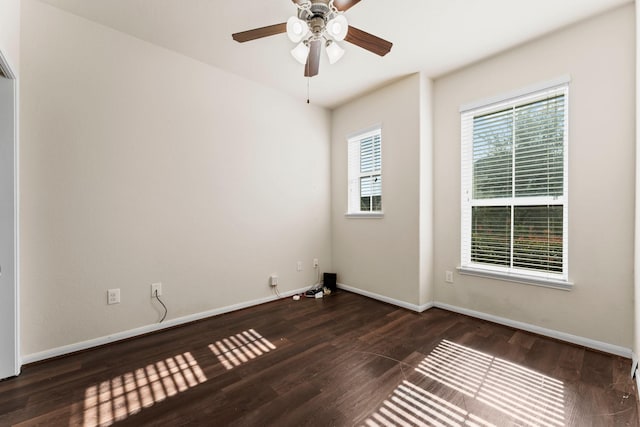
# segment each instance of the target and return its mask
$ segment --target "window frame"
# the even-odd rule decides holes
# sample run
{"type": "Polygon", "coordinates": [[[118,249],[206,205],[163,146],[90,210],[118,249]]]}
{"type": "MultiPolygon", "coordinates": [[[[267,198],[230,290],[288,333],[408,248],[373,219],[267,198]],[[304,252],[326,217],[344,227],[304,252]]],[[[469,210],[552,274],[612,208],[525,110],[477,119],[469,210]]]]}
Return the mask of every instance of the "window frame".
{"type": "MultiPolygon", "coordinates": [[[[531,86],[512,93],[469,104],[461,107],[461,232],[460,265],[457,270],[462,274],[485,277],[566,290],[570,290],[573,286],[568,277],[568,156],[569,136],[569,76],[564,76],[552,81],[531,86]],[[473,133],[474,118],[509,109],[515,109],[539,101],[552,98],[564,94],[563,169],[562,173],[563,187],[561,196],[546,195],[542,196],[515,196],[516,181],[511,180],[512,192],[510,197],[483,198],[473,199],[473,152],[474,148],[473,133]],[[562,273],[514,267],[514,214],[516,207],[527,206],[562,206],[562,273]],[[510,235],[509,248],[509,266],[502,266],[471,261],[472,235],[472,209],[477,206],[509,206],[511,214],[509,231],[510,235]]],[[[512,150],[511,172],[515,178],[516,171],[515,161],[516,152],[512,150]]]]}
{"type": "Polygon", "coordinates": [[[354,133],[347,137],[347,211],[345,216],[351,218],[380,218],[384,217],[383,188],[383,183],[380,184],[380,210],[369,210],[363,211],[361,208],[361,182],[362,178],[377,176],[382,180],[383,174],[383,147],[382,140],[383,138],[381,125],[376,125],[354,133]],[[370,138],[374,138],[379,137],[380,142],[379,169],[374,169],[370,171],[362,172],[360,165],[362,150],[362,142],[370,138]]]}

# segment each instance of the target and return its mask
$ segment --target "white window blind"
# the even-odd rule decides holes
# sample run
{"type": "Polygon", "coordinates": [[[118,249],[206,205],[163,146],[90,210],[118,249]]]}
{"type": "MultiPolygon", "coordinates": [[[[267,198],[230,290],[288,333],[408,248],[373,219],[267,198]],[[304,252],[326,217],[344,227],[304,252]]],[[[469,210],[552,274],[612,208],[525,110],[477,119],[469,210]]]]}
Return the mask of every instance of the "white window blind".
{"type": "Polygon", "coordinates": [[[377,128],[349,138],[348,143],[348,214],[369,213],[380,213],[382,209],[382,162],[381,129],[377,128]]]}
{"type": "Polygon", "coordinates": [[[568,88],[565,84],[490,105],[478,107],[462,113],[462,217],[461,266],[510,274],[535,276],[555,280],[567,280],[567,110],[568,88]]]}

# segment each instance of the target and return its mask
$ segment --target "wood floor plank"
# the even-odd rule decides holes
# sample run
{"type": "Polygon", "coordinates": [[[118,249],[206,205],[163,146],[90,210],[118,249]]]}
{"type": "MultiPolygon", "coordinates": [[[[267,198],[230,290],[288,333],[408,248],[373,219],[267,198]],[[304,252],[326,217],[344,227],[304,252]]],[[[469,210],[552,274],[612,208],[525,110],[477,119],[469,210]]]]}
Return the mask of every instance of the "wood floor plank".
{"type": "MultiPolygon", "coordinates": [[[[557,360],[555,369],[554,369],[553,373],[556,378],[568,381],[574,382],[579,380],[582,371],[585,351],[583,348],[571,346],[565,346],[561,351],[560,355],[557,360]]],[[[628,377],[629,373],[627,373],[627,377],[620,380],[628,384],[629,384],[628,377]]]]}
{"type": "Polygon", "coordinates": [[[449,425],[541,425],[553,427],[582,426],[638,426],[637,389],[629,374],[631,361],[439,309],[417,313],[342,291],[322,299],[282,300],[229,313],[168,330],[24,367],[21,376],[0,382],[0,425],[92,426],[172,426],[213,425],[256,426],[449,425]]]}
{"type": "Polygon", "coordinates": [[[534,334],[522,331],[515,331],[514,335],[509,339],[509,343],[512,344],[521,346],[527,349],[531,349],[532,346],[535,342],[536,337],[534,334]]]}
{"type": "Polygon", "coordinates": [[[615,360],[611,356],[596,352],[586,352],[584,355],[583,364],[581,372],[581,381],[588,384],[597,385],[605,385],[607,387],[613,383],[613,365],[615,364],[615,360]]]}

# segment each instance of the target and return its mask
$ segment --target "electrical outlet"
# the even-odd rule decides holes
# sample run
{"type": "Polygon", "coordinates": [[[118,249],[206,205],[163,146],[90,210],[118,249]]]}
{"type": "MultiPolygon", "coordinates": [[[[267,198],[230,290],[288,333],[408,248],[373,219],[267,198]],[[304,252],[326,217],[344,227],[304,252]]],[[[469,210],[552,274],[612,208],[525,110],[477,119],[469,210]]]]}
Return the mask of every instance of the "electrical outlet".
{"type": "Polygon", "coordinates": [[[318,258],[314,258],[313,261],[313,268],[316,269],[318,268],[319,264],[318,258]]]}
{"type": "Polygon", "coordinates": [[[297,264],[297,271],[299,272],[303,270],[302,261],[298,261],[297,264]]]}
{"type": "Polygon", "coordinates": [[[453,274],[453,272],[451,271],[446,271],[445,274],[445,281],[448,283],[454,283],[453,274]]]}
{"type": "Polygon", "coordinates": [[[278,285],[278,276],[276,275],[271,275],[270,279],[270,283],[272,287],[277,287],[278,285]]]}
{"type": "Polygon", "coordinates": [[[108,292],[108,301],[107,301],[109,305],[116,304],[120,303],[120,290],[119,288],[117,289],[109,289],[108,292]]]}
{"type": "Polygon", "coordinates": [[[162,294],[162,283],[155,283],[151,285],[151,297],[153,298],[157,296],[161,296],[162,294]]]}

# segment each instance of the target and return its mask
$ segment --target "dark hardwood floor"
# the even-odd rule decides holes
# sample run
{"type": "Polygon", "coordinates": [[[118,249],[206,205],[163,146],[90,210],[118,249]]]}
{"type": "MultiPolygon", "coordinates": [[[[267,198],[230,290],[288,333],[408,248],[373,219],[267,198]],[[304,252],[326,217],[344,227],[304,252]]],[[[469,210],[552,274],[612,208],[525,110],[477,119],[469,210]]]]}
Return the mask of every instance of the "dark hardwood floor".
{"type": "Polygon", "coordinates": [[[436,309],[419,314],[343,291],[324,299],[285,299],[112,345],[24,367],[21,376],[0,382],[0,425],[93,426],[123,425],[300,426],[386,426],[390,425],[481,426],[638,426],[635,385],[629,376],[631,361],[589,350],[495,324],[436,309]]]}

